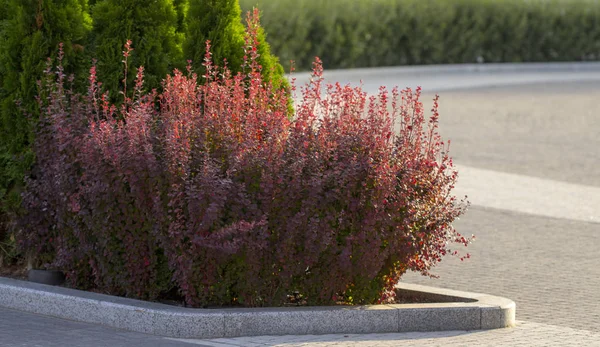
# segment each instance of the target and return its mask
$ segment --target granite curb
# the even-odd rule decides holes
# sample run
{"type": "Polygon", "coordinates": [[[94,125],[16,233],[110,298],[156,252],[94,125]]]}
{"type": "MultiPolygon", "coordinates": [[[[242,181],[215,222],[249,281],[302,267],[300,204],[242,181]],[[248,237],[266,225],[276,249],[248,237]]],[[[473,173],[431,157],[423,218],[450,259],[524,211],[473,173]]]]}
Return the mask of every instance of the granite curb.
{"type": "Polygon", "coordinates": [[[451,302],[435,303],[331,307],[197,309],[178,307],[40,284],[0,277],[0,306],[11,309],[77,321],[102,325],[137,332],[177,338],[210,338],[273,335],[293,335],[359,333],[381,333],[456,330],[475,330],[511,327],[515,325],[515,303],[508,299],[476,293],[463,292],[403,283],[399,284],[397,288],[425,297],[437,297],[451,302]]]}

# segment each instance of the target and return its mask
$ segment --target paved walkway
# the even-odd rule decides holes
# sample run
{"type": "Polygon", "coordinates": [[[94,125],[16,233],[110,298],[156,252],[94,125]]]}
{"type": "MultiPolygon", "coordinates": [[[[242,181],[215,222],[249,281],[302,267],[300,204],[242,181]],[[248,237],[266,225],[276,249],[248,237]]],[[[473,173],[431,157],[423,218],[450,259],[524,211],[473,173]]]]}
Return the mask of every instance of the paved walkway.
{"type": "Polygon", "coordinates": [[[441,92],[441,131],[445,137],[453,139],[453,151],[456,162],[464,168],[464,182],[460,183],[457,191],[471,196],[474,205],[455,226],[464,234],[476,234],[477,240],[467,249],[474,257],[462,263],[457,258],[446,258],[436,270],[440,279],[429,279],[413,274],[404,275],[403,281],[509,297],[516,302],[518,323],[516,328],[490,331],[362,335],[293,336],[203,340],[173,340],[0,309],[0,346],[233,346],[579,346],[600,346],[600,262],[600,224],[597,220],[600,183],[600,120],[597,102],[600,98],[600,82],[572,83],[555,83],[441,92]]]}
{"type": "Polygon", "coordinates": [[[559,346],[600,346],[600,333],[596,333],[564,327],[526,322],[519,322],[515,328],[480,332],[470,332],[458,331],[426,333],[352,335],[293,336],[244,338],[234,339],[218,339],[207,341],[188,341],[192,344],[215,347],[229,347],[233,346],[248,347],[273,346],[298,347],[331,347],[335,346],[362,347],[384,347],[389,346],[408,347],[453,346],[510,346],[514,347],[559,346]]]}

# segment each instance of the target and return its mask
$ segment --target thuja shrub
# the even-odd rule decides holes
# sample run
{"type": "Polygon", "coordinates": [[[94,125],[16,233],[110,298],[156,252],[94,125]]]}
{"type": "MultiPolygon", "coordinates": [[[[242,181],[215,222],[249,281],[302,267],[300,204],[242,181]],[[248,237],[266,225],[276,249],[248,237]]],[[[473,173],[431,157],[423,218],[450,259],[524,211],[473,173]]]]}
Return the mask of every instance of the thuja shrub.
{"type": "Polygon", "coordinates": [[[14,215],[20,209],[20,195],[23,189],[23,177],[30,168],[34,160],[32,151],[33,135],[32,123],[36,120],[37,111],[35,98],[37,92],[36,83],[43,75],[45,57],[53,54],[59,42],[65,42],[63,64],[66,70],[84,79],[88,68],[82,68],[86,55],[84,47],[86,37],[91,28],[91,20],[87,12],[87,1],[79,0],[1,0],[0,5],[0,243],[9,242],[13,234],[14,215]]]}
{"type": "MultiPolygon", "coordinates": [[[[184,56],[192,61],[192,65],[197,73],[204,74],[203,60],[206,52],[204,43],[209,39],[212,43],[212,52],[213,61],[218,65],[222,65],[226,60],[228,69],[234,74],[242,70],[243,66],[244,54],[243,48],[245,44],[244,35],[245,30],[242,18],[239,0],[189,0],[184,22],[185,30],[185,39],[183,45],[184,56]]],[[[289,84],[284,77],[284,70],[277,57],[271,53],[266,34],[263,28],[259,26],[256,30],[258,42],[258,62],[262,68],[263,80],[270,81],[277,87],[289,88],[289,84]]],[[[258,9],[252,9],[248,12],[255,12],[258,17],[258,9]]]]}
{"type": "MultiPolygon", "coordinates": [[[[98,60],[97,72],[99,77],[102,81],[105,89],[115,93],[110,95],[112,101],[118,100],[118,92],[122,87],[123,79],[121,66],[122,56],[122,46],[125,41],[130,39],[134,42],[137,54],[130,59],[132,66],[144,66],[146,70],[146,84],[148,89],[159,88],[162,78],[182,61],[182,49],[183,33],[179,32],[184,9],[181,8],[181,0],[175,3],[171,0],[97,0],[92,9],[92,15],[94,26],[91,37],[94,54],[98,60]]],[[[125,81],[131,85],[135,79],[135,72],[132,68],[125,81]]]]}
{"type": "MultiPolygon", "coordinates": [[[[420,100],[420,89],[388,92],[384,87],[377,96],[368,97],[360,88],[323,84],[321,61],[315,60],[312,82],[302,89],[302,100],[290,120],[287,93],[260,78],[257,15],[250,15],[245,47],[245,74],[234,74],[213,64],[208,43],[203,76],[177,71],[165,78],[161,95],[143,93],[143,68],[138,70],[133,99],[126,99],[119,108],[110,105],[105,94],[100,94],[93,67],[87,96],[70,93],[61,67],[49,71],[44,95],[40,96],[42,118],[35,152],[40,159],[24,199],[29,213],[22,221],[21,245],[48,257],[47,263],[66,270],[71,284],[115,294],[152,299],[176,288],[190,306],[200,307],[213,305],[280,306],[294,293],[313,305],[379,303],[393,298],[393,286],[408,269],[426,274],[448,253],[453,242],[466,245],[470,241],[452,228],[452,223],[466,208],[450,192],[458,176],[438,131],[437,99],[428,120],[420,100]]],[[[126,45],[126,59],[131,52],[126,45]]]]}

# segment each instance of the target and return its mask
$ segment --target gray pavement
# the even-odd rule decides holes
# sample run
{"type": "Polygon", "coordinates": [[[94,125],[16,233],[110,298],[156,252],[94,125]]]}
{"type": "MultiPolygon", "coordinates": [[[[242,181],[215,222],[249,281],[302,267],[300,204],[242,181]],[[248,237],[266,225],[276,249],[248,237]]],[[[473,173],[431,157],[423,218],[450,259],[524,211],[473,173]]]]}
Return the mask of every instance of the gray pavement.
{"type": "Polygon", "coordinates": [[[5,347],[103,347],[128,347],[132,346],[157,347],[190,347],[188,343],[170,340],[161,337],[131,332],[95,325],[42,316],[8,309],[0,308],[0,346],[5,347]]]}
{"type": "Polygon", "coordinates": [[[407,274],[401,280],[412,283],[499,295],[512,299],[517,304],[517,320],[570,327],[600,333],[600,254],[597,249],[600,244],[600,224],[550,218],[482,208],[475,206],[455,225],[460,231],[476,234],[476,241],[466,249],[473,257],[463,262],[456,258],[448,257],[434,270],[441,277],[432,279],[415,274],[407,274]]]}
{"type": "MultiPolygon", "coordinates": [[[[600,187],[600,109],[598,103],[600,99],[600,81],[575,83],[529,84],[507,87],[494,87],[440,92],[440,130],[443,136],[452,140],[451,152],[456,162],[463,165],[560,181],[600,187]]],[[[433,94],[425,89],[424,100],[426,105],[430,105],[433,94]]]]}
{"type": "Polygon", "coordinates": [[[493,347],[500,346],[523,347],[543,347],[582,346],[589,347],[600,346],[600,334],[587,331],[528,322],[518,322],[515,328],[472,332],[458,331],[425,333],[355,335],[341,335],[262,337],[230,339],[218,339],[207,341],[189,341],[191,347],[196,343],[213,347],[230,347],[234,346],[247,347],[281,346],[290,347],[341,347],[345,346],[356,347],[422,347],[445,346],[480,346],[493,347]]]}
{"type": "MultiPolygon", "coordinates": [[[[516,301],[518,323],[515,328],[476,332],[261,337],[250,338],[177,341],[0,309],[0,346],[181,346],[185,345],[224,346],[547,346],[600,346],[600,252],[596,249],[600,244],[600,223],[585,222],[565,214],[558,218],[524,209],[523,204],[505,205],[500,209],[491,207],[495,190],[507,188],[491,184],[485,194],[473,192],[474,206],[455,224],[461,233],[477,235],[476,241],[465,250],[472,254],[472,258],[463,262],[453,257],[446,258],[434,272],[440,275],[440,279],[430,279],[414,274],[405,275],[402,281],[503,296],[516,301]]],[[[441,130],[444,137],[453,139],[452,151],[457,163],[465,167],[514,174],[526,181],[527,177],[541,178],[549,185],[565,182],[573,184],[573,199],[600,186],[600,114],[597,103],[600,95],[600,69],[589,71],[566,71],[538,76],[539,72],[511,71],[441,76],[442,72],[427,75],[420,72],[411,77],[388,70],[373,74],[378,80],[367,80],[365,86],[380,84],[420,85],[433,92],[456,87],[468,89],[441,92],[441,130]],[[518,86],[500,87],[511,77],[518,82],[518,86]],[[527,76],[540,84],[524,84],[527,76]],[[573,78],[579,78],[588,82],[567,82],[573,78]]],[[[347,80],[370,75],[360,72],[347,72],[347,80]]],[[[525,187],[520,188],[522,194],[533,195],[541,192],[525,187]]],[[[469,180],[482,181],[488,177],[473,175],[469,180]]],[[[337,76],[344,77],[344,72],[336,72],[337,76]]]]}
{"type": "Polygon", "coordinates": [[[600,223],[600,187],[581,185],[529,176],[476,168],[462,165],[458,165],[458,170],[460,177],[454,189],[454,195],[461,197],[467,195],[470,202],[476,206],[527,213],[542,216],[588,222],[600,223]]]}

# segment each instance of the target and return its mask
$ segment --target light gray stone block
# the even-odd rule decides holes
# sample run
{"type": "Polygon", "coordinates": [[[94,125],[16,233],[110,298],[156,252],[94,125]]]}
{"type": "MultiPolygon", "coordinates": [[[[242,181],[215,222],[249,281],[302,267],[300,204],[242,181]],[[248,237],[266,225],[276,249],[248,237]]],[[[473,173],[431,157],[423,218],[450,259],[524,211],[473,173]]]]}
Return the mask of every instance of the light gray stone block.
{"type": "Polygon", "coordinates": [[[516,316],[516,306],[513,301],[504,298],[491,296],[486,296],[481,298],[480,302],[482,303],[481,312],[481,329],[494,329],[510,327],[514,327],[516,316]],[[487,308],[484,304],[490,305],[487,308]]]}
{"type": "Polygon", "coordinates": [[[454,307],[439,307],[417,308],[407,308],[399,309],[398,332],[433,331],[466,330],[480,330],[481,312],[479,307],[458,305],[454,307]]]}
{"type": "Polygon", "coordinates": [[[384,333],[397,331],[397,310],[385,305],[380,306],[334,307],[318,307],[310,308],[304,307],[280,309],[258,309],[236,310],[227,313],[225,317],[225,332],[227,337],[271,335],[320,334],[349,333],[384,333]]]}

